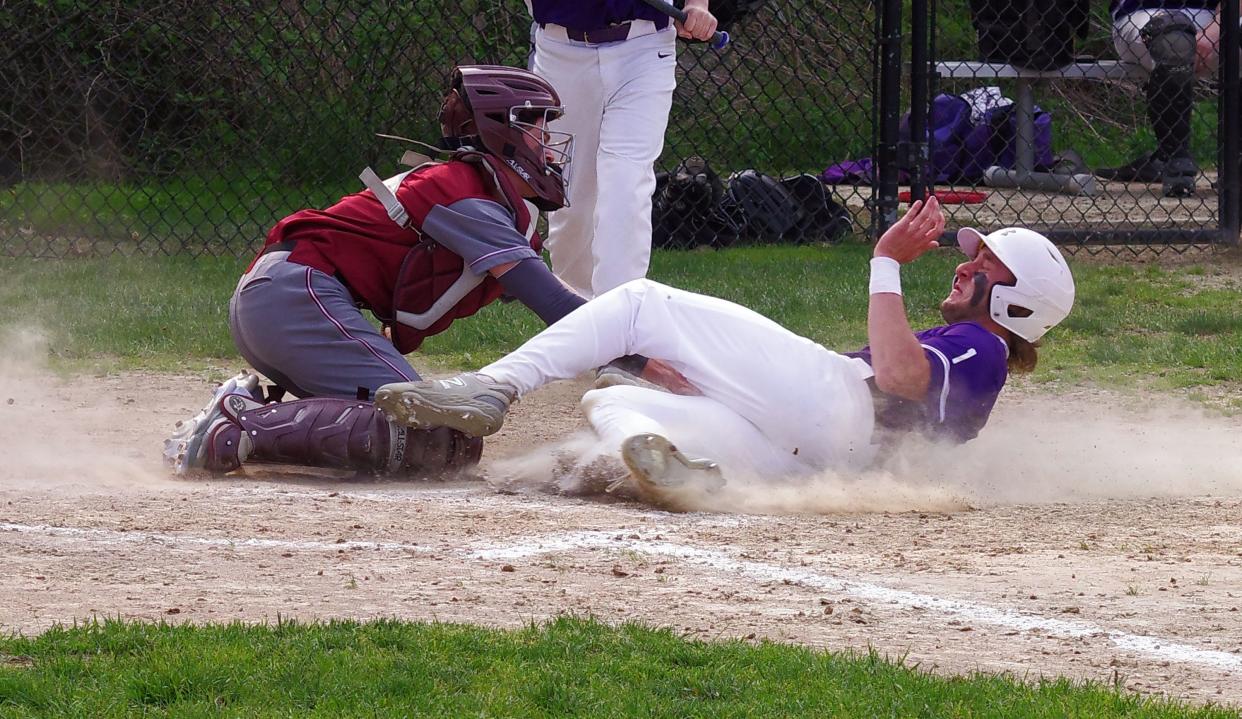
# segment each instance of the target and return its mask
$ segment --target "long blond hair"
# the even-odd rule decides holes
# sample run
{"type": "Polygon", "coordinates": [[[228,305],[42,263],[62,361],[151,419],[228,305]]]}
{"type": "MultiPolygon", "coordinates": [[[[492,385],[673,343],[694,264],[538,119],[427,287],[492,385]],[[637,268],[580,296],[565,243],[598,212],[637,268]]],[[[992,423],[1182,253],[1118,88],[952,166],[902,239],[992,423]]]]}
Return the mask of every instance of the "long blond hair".
{"type": "Polygon", "coordinates": [[[1030,342],[1009,331],[1007,341],[1009,349],[1007,364],[1010,372],[1021,373],[1032,372],[1038,363],[1038,352],[1039,342],[1030,342]]]}

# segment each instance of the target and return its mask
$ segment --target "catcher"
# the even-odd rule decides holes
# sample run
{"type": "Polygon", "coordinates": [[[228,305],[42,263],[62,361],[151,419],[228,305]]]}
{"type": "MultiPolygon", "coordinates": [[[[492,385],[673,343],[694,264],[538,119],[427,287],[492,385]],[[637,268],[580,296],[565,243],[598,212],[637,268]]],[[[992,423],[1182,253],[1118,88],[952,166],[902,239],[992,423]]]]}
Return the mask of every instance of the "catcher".
{"type": "Polygon", "coordinates": [[[539,256],[538,213],[565,206],[573,136],[546,130],[547,123],[564,113],[556,92],[546,81],[525,70],[494,66],[457,67],[439,115],[448,161],[423,163],[382,182],[369,167],[360,177],[368,187],[326,209],[305,209],[282,219],[267,235],[265,246],[239,281],[229,307],[229,324],[236,347],[251,365],[282,389],[262,398],[257,375],[242,374],[221,385],[203,410],[179,427],[165,445],[164,457],[178,475],[194,469],[224,474],[248,462],[270,462],[371,471],[392,476],[415,476],[462,468],[478,462],[482,441],[448,428],[421,430],[390,423],[368,399],[382,384],[420,379],[405,357],[425,340],[506,294],[517,299],[550,325],[585,302],[554,277],[539,256]],[[362,315],[367,308],[386,327],[381,333],[362,315]],[[284,390],[301,399],[280,403],[284,390]]]}
{"type": "Polygon", "coordinates": [[[1050,241],[1033,231],[1009,227],[984,236],[972,229],[960,230],[957,239],[968,259],[956,268],[949,293],[939,306],[947,324],[915,333],[908,326],[898,269],[937,245],[946,222],[935,198],[918,203],[877,242],[872,260],[868,320],[869,346],[855,353],[837,354],[741,306],[639,279],[597,298],[492,365],[446,380],[394,384],[379,389],[376,405],[395,419],[412,427],[449,426],[478,437],[497,431],[512,400],[550,381],[574,376],[608,357],[633,352],[664,359],[702,394],[685,397],[631,385],[589,391],[581,402],[596,434],[619,450],[641,499],[679,509],[688,495],[720,485],[730,474],[759,477],[792,477],[830,469],[851,470],[870,464],[888,433],[917,431],[959,442],[974,438],[985,424],[1010,371],[1030,371],[1037,361],[1035,342],[1070,313],[1075,287],[1065,259],[1050,241]]]}

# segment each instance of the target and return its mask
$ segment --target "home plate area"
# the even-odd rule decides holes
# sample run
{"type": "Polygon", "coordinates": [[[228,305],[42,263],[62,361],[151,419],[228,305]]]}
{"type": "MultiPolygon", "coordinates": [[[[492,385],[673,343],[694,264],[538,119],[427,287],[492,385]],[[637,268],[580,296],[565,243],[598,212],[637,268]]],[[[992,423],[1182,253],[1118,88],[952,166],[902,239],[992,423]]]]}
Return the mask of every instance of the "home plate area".
{"type": "MultiPolygon", "coordinates": [[[[939,673],[1004,672],[1026,680],[1061,676],[1105,682],[1143,693],[1222,703],[1242,704],[1242,491],[1235,473],[1238,421],[1161,407],[1158,426],[1141,415],[1091,416],[1094,408],[1117,405],[1111,398],[1017,394],[971,452],[944,466],[952,492],[934,491],[917,469],[821,485],[807,513],[670,513],[610,498],[558,496],[539,491],[500,494],[482,480],[401,483],[281,473],[192,481],[170,477],[159,461],[159,441],[175,419],[202,402],[206,381],[163,375],[101,377],[86,401],[70,381],[48,380],[38,398],[17,397],[27,420],[0,428],[9,457],[0,469],[0,547],[7,572],[0,590],[0,631],[34,634],[54,624],[109,618],[206,623],[383,618],[516,627],[565,614],[662,626],[694,639],[788,642],[836,651],[875,652],[939,673]],[[70,411],[81,434],[50,453],[45,444],[70,411]],[[1039,413],[1044,424],[1026,427],[1020,417],[1039,413]],[[1013,452],[1018,438],[1030,447],[1027,455],[1013,452]]],[[[582,388],[571,384],[525,398],[484,456],[484,473],[582,428],[573,405],[582,388]]]]}

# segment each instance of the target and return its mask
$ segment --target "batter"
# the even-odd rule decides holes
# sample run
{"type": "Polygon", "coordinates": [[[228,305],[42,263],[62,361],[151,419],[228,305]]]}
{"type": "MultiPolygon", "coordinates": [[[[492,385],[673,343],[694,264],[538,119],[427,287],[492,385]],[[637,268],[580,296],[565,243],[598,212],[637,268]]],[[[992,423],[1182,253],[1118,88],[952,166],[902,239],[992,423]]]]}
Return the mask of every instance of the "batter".
{"type": "Polygon", "coordinates": [[[569,110],[550,126],[575,136],[574,179],[566,208],[549,215],[548,247],[553,271],[579,294],[589,298],[647,274],[651,248],[651,202],[655,186],[654,163],[662,151],[675,86],[676,36],[707,41],[716,29],[716,20],[708,10],[708,0],[686,0],[686,24],[671,24],[668,17],[639,0],[527,0],[534,20],[531,69],[553,85],[569,110]]]}

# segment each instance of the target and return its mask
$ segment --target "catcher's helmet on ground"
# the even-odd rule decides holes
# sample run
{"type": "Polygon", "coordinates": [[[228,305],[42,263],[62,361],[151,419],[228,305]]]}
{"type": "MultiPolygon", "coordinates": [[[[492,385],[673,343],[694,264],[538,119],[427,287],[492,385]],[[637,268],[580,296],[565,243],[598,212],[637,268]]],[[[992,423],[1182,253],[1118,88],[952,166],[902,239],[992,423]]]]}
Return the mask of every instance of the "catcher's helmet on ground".
{"type": "Polygon", "coordinates": [[[546,80],[526,70],[504,66],[475,65],[456,67],[439,115],[444,146],[450,150],[469,145],[493,155],[511,167],[538,196],[531,201],[543,211],[552,211],[568,205],[569,166],[572,156],[572,134],[548,130],[546,125],[564,113],[558,94],[546,80]]]}
{"type": "Polygon", "coordinates": [[[958,245],[966,255],[973,258],[984,244],[1012,272],[1016,281],[1011,285],[996,283],[991,290],[990,313],[994,321],[1029,342],[1034,342],[1068,315],[1074,303],[1075,285],[1069,268],[1062,254],[1046,237],[1032,230],[1021,228],[1006,228],[984,235],[973,228],[960,228],[957,234],[958,245]]]}

